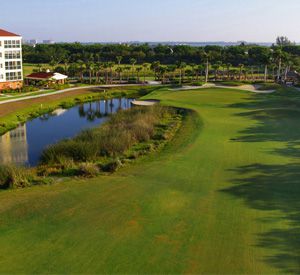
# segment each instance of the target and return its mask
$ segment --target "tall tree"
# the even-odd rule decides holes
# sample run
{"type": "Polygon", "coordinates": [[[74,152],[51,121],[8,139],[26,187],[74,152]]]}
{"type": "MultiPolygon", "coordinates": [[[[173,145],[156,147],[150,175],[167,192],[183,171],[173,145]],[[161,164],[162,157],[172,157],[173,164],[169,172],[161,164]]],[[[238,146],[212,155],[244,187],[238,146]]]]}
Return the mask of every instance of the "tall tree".
{"type": "Polygon", "coordinates": [[[282,47],[284,46],[295,45],[295,43],[291,42],[287,37],[283,36],[278,36],[280,37],[277,37],[276,41],[276,45],[282,47]]]}
{"type": "Polygon", "coordinates": [[[143,71],[144,83],[146,83],[146,71],[148,70],[149,64],[147,63],[143,63],[142,65],[143,71]]]}
{"type": "Polygon", "coordinates": [[[77,63],[78,66],[77,66],[80,78],[81,84],[83,81],[85,69],[86,67],[85,68],[85,64],[82,60],[78,60],[77,63]]]}
{"type": "Polygon", "coordinates": [[[140,74],[143,69],[143,68],[139,66],[139,67],[136,68],[137,76],[137,83],[140,83],[140,74]]]}
{"type": "Polygon", "coordinates": [[[154,73],[155,81],[157,78],[157,72],[160,66],[160,62],[158,61],[154,61],[151,65],[151,69],[154,73]]]}
{"type": "Polygon", "coordinates": [[[132,79],[134,77],[134,73],[135,65],[137,62],[138,61],[134,58],[131,58],[130,61],[131,68],[132,74],[132,79]]]}
{"type": "Polygon", "coordinates": [[[119,83],[121,84],[122,82],[122,75],[123,69],[121,66],[117,68],[116,71],[118,74],[119,83]]]}
{"type": "Polygon", "coordinates": [[[94,63],[90,61],[90,63],[89,61],[86,65],[86,68],[89,74],[89,83],[92,84],[92,79],[94,67],[94,63]]]}
{"type": "Polygon", "coordinates": [[[123,57],[121,56],[116,56],[117,64],[118,62],[118,66],[119,68],[123,59],[123,57]]]}
{"type": "Polygon", "coordinates": [[[186,69],[187,65],[185,62],[178,62],[177,64],[177,68],[179,69],[180,76],[179,74],[179,84],[181,85],[183,81],[184,77],[184,70],[186,69]]]}

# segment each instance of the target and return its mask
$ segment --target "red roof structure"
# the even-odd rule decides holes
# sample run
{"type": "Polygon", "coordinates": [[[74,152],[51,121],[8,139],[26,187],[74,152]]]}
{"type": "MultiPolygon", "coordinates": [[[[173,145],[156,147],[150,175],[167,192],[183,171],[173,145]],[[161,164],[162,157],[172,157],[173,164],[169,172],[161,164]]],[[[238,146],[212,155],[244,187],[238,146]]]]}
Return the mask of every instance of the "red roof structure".
{"type": "Polygon", "coordinates": [[[0,38],[1,36],[4,37],[20,37],[20,35],[15,34],[2,29],[0,29],[0,38]]]}
{"type": "Polygon", "coordinates": [[[37,73],[33,73],[27,76],[26,78],[42,79],[49,79],[53,77],[54,75],[54,73],[52,72],[35,72],[37,73]]]}

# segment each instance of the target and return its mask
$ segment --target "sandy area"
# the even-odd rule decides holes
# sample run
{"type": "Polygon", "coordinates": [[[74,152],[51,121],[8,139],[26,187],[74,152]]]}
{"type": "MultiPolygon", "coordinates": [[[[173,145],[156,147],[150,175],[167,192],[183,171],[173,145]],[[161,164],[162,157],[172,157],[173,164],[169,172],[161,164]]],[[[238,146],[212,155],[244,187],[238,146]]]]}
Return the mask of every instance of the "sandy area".
{"type": "Polygon", "coordinates": [[[171,89],[169,90],[175,91],[194,90],[198,89],[213,88],[215,87],[218,88],[232,89],[248,91],[256,93],[265,94],[270,94],[275,92],[275,90],[258,90],[259,86],[260,85],[251,85],[233,86],[228,86],[218,85],[211,83],[207,83],[209,84],[205,84],[202,86],[185,86],[178,88],[171,89]]]}

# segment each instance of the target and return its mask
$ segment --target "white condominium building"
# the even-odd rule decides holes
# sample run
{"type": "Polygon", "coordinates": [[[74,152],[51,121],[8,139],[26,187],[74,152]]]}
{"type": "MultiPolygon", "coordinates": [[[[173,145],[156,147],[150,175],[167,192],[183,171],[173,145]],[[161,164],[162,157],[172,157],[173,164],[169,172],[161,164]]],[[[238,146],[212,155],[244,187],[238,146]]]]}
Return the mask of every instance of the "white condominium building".
{"type": "Polygon", "coordinates": [[[17,89],[22,87],[23,85],[22,57],[22,37],[16,34],[0,29],[0,90],[11,89],[17,89]]]}

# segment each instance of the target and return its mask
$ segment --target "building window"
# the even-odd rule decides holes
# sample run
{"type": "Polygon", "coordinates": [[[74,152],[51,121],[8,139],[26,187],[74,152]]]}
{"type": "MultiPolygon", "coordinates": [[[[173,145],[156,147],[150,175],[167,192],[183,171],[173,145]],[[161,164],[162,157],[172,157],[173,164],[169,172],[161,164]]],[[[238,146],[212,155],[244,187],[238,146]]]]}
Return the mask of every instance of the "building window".
{"type": "Polygon", "coordinates": [[[20,72],[9,72],[7,73],[6,74],[6,79],[7,81],[22,80],[22,73],[20,72]]]}
{"type": "Polygon", "coordinates": [[[21,54],[20,51],[6,51],[5,54],[5,59],[19,59],[21,58],[21,54]]]}
{"type": "Polygon", "coordinates": [[[20,48],[21,46],[20,40],[5,40],[4,43],[4,48],[20,48]]]}
{"type": "Polygon", "coordinates": [[[5,69],[8,70],[17,70],[21,69],[21,61],[7,61],[9,62],[5,62],[5,69]]]}
{"type": "Polygon", "coordinates": [[[3,74],[0,74],[0,80],[3,80],[4,78],[3,74]]]}

